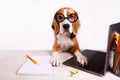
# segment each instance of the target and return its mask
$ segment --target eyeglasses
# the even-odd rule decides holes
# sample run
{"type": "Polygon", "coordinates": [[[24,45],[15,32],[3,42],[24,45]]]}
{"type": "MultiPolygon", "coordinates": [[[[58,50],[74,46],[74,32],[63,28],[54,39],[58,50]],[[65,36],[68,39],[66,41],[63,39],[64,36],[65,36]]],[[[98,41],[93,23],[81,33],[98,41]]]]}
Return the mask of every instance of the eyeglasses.
{"type": "Polygon", "coordinates": [[[73,14],[69,14],[68,17],[66,17],[61,13],[56,13],[55,18],[58,22],[62,22],[66,19],[70,21],[72,23],[76,22],[78,19],[77,13],[73,14]]]}

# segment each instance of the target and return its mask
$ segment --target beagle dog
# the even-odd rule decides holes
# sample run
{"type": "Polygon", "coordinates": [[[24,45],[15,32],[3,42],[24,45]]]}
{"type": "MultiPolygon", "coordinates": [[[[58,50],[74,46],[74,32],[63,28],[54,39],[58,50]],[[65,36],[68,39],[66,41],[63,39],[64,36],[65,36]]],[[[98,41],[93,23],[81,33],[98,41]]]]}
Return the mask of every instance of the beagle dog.
{"type": "Polygon", "coordinates": [[[60,65],[60,61],[58,59],[58,55],[60,51],[65,51],[72,52],[77,58],[77,60],[83,67],[86,63],[87,65],[87,58],[81,54],[81,53],[78,42],[76,36],[78,32],[79,26],[80,28],[80,23],[78,15],[76,11],[71,8],[67,7],[65,7],[60,9],[55,13],[54,18],[52,24],[52,28],[54,32],[54,38],[55,36],[52,52],[52,57],[51,62],[52,66],[55,66],[56,67],[60,65]]]}

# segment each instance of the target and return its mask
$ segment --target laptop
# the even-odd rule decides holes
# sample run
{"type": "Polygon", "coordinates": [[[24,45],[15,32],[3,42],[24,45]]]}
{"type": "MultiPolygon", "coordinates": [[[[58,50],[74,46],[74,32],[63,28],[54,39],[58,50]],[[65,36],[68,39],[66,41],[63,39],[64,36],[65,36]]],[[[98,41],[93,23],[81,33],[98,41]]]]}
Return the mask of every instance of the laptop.
{"type": "Polygon", "coordinates": [[[106,70],[106,64],[105,66],[106,62],[106,52],[99,51],[86,49],[87,50],[82,51],[82,54],[87,57],[88,61],[88,64],[82,67],[83,66],[79,64],[76,58],[76,56],[73,56],[73,57],[69,59],[62,63],[67,66],[68,66],[81,70],[94,74],[99,76],[103,76],[105,74],[106,70]]]}

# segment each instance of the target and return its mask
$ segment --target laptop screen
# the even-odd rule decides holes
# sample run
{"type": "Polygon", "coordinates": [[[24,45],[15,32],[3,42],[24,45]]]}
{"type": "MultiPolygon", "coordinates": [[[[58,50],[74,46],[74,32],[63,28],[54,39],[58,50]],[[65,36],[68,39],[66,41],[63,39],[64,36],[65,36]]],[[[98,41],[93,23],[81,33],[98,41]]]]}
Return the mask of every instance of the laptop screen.
{"type": "Polygon", "coordinates": [[[88,61],[88,64],[82,67],[82,65],[80,65],[77,61],[76,57],[74,56],[68,60],[62,63],[65,65],[70,66],[77,69],[83,70],[87,72],[95,74],[101,76],[103,76],[105,72],[105,67],[106,57],[106,53],[104,52],[92,50],[85,50],[81,52],[83,53],[82,54],[87,57],[88,61]]]}

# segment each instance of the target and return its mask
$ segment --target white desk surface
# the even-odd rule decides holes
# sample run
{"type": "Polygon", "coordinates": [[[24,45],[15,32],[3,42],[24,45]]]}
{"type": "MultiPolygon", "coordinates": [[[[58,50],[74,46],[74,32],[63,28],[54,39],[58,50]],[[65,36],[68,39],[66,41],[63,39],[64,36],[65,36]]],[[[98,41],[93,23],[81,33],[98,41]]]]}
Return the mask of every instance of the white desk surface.
{"type": "MultiPolygon", "coordinates": [[[[105,76],[102,77],[91,74],[80,70],[78,70],[78,74],[74,75],[75,76],[70,77],[70,70],[74,68],[72,68],[67,66],[62,65],[56,68],[53,68],[52,74],[48,76],[34,75],[17,75],[16,73],[19,69],[26,59],[25,56],[26,54],[33,55],[50,55],[51,52],[49,51],[39,51],[35,50],[37,51],[0,51],[0,80],[120,80],[120,77],[118,77],[109,72],[106,73],[105,76]]],[[[64,53],[64,56],[61,52],[60,57],[61,62],[71,57],[71,55],[67,53],[64,53]]]]}

